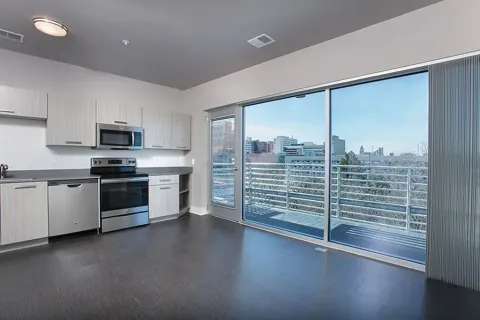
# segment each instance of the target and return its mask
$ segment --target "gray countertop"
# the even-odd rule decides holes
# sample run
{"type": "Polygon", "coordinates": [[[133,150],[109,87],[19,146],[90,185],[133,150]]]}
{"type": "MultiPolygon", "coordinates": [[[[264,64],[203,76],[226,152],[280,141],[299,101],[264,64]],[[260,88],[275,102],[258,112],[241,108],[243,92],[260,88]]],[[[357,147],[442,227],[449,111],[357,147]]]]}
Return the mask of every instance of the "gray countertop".
{"type": "MultiPolygon", "coordinates": [[[[90,169],[50,169],[46,170],[17,170],[7,171],[6,179],[0,180],[0,183],[27,182],[40,181],[70,180],[77,179],[99,179],[99,176],[90,174],[90,169]]],[[[172,175],[191,174],[194,168],[185,166],[183,167],[161,167],[137,168],[137,173],[145,173],[151,176],[160,175],[172,175]]]]}

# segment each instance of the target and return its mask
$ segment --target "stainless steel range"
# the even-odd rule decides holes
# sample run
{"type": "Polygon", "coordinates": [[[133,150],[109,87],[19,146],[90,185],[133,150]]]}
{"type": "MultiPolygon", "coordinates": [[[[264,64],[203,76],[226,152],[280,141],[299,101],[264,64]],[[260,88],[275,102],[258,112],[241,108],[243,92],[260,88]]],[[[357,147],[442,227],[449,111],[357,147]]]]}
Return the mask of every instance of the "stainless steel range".
{"type": "Polygon", "coordinates": [[[101,175],[100,184],[101,232],[103,233],[138,226],[149,224],[148,204],[148,175],[136,172],[136,158],[91,158],[91,174],[97,174],[101,175]]]}

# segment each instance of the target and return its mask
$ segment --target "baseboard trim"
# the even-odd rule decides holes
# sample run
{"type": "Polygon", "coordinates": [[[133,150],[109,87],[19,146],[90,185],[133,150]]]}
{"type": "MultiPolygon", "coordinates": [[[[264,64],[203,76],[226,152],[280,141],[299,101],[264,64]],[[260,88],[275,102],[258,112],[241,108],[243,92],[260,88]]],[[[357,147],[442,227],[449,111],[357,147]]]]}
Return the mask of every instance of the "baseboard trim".
{"type": "Polygon", "coordinates": [[[43,238],[41,239],[33,240],[24,242],[11,244],[0,246],[0,254],[12,251],[20,250],[33,247],[44,245],[49,243],[49,242],[48,238],[43,238]]]}
{"type": "Polygon", "coordinates": [[[207,207],[192,206],[190,210],[190,213],[202,216],[205,215],[209,214],[208,213],[207,207]]]}
{"type": "Polygon", "coordinates": [[[174,215],[170,215],[162,217],[157,218],[153,218],[149,220],[150,224],[152,224],[167,221],[177,219],[179,215],[177,214],[172,214],[174,215]]]}

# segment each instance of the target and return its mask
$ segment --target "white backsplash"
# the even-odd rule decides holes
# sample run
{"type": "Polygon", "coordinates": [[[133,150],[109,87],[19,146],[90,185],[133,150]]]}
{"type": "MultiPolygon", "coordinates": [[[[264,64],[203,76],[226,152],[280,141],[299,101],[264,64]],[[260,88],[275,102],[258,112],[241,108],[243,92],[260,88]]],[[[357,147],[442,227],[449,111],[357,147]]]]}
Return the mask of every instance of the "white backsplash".
{"type": "Polygon", "coordinates": [[[91,148],[81,147],[45,147],[46,126],[46,122],[37,120],[29,120],[10,118],[0,118],[0,163],[4,163],[9,165],[10,170],[62,169],[90,168],[90,158],[95,157],[133,157],[137,159],[137,166],[142,167],[169,166],[181,166],[185,165],[185,152],[176,150],[152,150],[148,149],[135,151],[92,150],[91,148]]]}

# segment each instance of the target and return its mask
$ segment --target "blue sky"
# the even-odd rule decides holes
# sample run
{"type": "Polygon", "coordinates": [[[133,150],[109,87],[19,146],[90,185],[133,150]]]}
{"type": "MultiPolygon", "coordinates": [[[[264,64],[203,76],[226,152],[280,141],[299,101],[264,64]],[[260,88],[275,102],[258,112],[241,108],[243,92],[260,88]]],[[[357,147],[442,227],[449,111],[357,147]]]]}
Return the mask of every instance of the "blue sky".
{"type": "MultiPolygon", "coordinates": [[[[352,150],[358,154],[360,146],[364,146],[366,152],[383,146],[385,154],[392,152],[396,154],[407,152],[417,152],[419,144],[426,144],[428,135],[428,73],[423,73],[337,89],[331,91],[332,107],[332,134],[337,135],[346,140],[347,151],[352,150]]],[[[245,120],[246,136],[261,140],[268,141],[279,135],[293,136],[301,142],[310,141],[322,144],[325,140],[325,96],[324,92],[307,95],[304,99],[292,98],[269,102],[245,108],[245,120]]]]}

